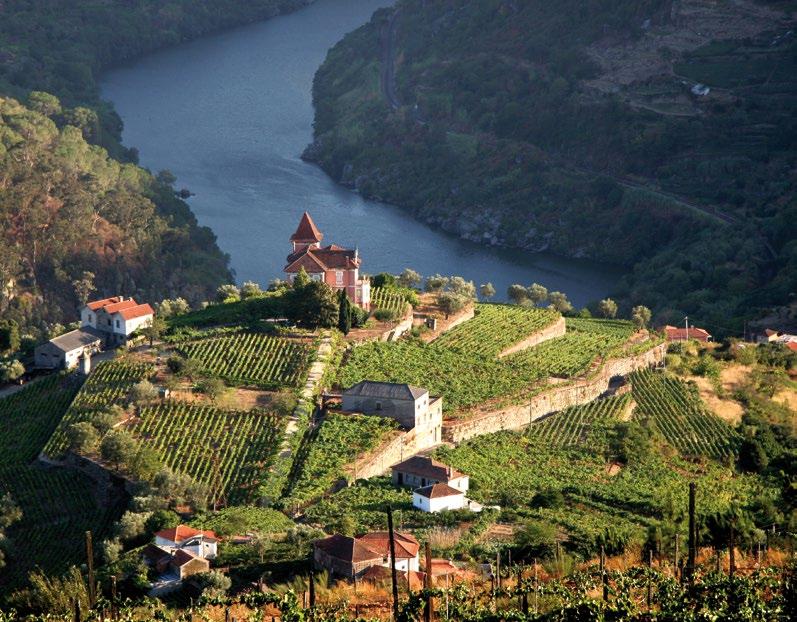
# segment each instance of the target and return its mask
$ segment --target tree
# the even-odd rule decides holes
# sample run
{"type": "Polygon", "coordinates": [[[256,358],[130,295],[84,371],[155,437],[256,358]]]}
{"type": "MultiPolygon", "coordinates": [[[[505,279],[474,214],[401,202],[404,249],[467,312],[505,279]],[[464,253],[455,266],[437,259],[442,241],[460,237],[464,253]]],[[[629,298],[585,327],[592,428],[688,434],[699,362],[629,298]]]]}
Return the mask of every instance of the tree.
{"type": "Polygon", "coordinates": [[[338,328],[344,335],[348,335],[351,329],[352,323],[352,313],[351,304],[345,290],[341,289],[339,293],[338,298],[339,313],[338,314],[338,328]]]}
{"type": "Polygon", "coordinates": [[[21,362],[15,359],[9,360],[11,361],[0,362],[0,382],[9,382],[19,379],[25,372],[25,367],[21,362]]]}
{"type": "Polygon", "coordinates": [[[421,274],[410,268],[405,268],[399,276],[397,280],[399,285],[406,288],[415,288],[419,286],[423,280],[421,274]]]}
{"type": "Polygon", "coordinates": [[[155,340],[160,339],[167,329],[167,325],[164,319],[158,316],[154,316],[151,322],[140,330],[141,334],[148,339],[151,348],[155,340]]]}
{"type": "Polygon", "coordinates": [[[490,281],[486,283],[481,285],[480,288],[480,295],[485,299],[489,301],[491,299],[495,296],[496,292],[494,287],[490,281]]]}
{"type": "Polygon", "coordinates": [[[548,298],[548,292],[547,288],[537,283],[534,283],[527,288],[527,296],[532,301],[535,306],[538,306],[545,302],[548,298]]]}
{"type": "Polygon", "coordinates": [[[293,280],[292,286],[294,290],[300,290],[307,286],[312,281],[303,266],[300,268],[293,280]]]}
{"type": "Polygon", "coordinates": [[[158,398],[158,390],[152,383],[145,379],[139,382],[132,387],[129,397],[131,401],[139,405],[148,403],[158,398]]]}
{"type": "Polygon", "coordinates": [[[227,391],[227,387],[221,379],[215,377],[212,377],[201,380],[197,385],[197,389],[209,397],[214,402],[221,398],[227,391]]]}
{"type": "Polygon", "coordinates": [[[0,323],[0,354],[6,354],[15,352],[20,348],[21,341],[18,324],[13,320],[2,320],[0,323]]]}
{"type": "Polygon", "coordinates": [[[28,96],[27,104],[30,108],[43,115],[49,117],[53,117],[60,114],[62,110],[62,106],[60,100],[52,94],[40,91],[32,91],[28,96]]]}
{"type": "Polygon", "coordinates": [[[101,543],[102,559],[107,564],[113,564],[118,561],[123,550],[123,545],[118,539],[114,538],[115,539],[106,539],[101,543]]]}
{"type": "Polygon", "coordinates": [[[166,319],[175,316],[181,315],[188,312],[190,310],[190,306],[184,298],[179,297],[174,299],[165,299],[156,304],[157,315],[162,318],[166,319]]]}
{"type": "Polygon", "coordinates": [[[96,452],[100,442],[100,436],[97,430],[92,424],[87,421],[72,424],[68,429],[67,434],[70,449],[80,454],[90,454],[96,452]]]}
{"type": "Polygon", "coordinates": [[[768,457],[762,445],[757,440],[750,438],[745,438],[742,442],[739,448],[738,463],[740,470],[753,473],[760,473],[765,470],[769,462],[768,457]]]}
{"type": "Polygon", "coordinates": [[[124,541],[135,540],[146,533],[146,523],[152,512],[140,512],[126,511],[122,516],[116,525],[116,533],[119,538],[124,541]]]}
{"type": "Polygon", "coordinates": [[[96,288],[94,284],[95,274],[89,271],[83,271],[80,277],[72,281],[72,285],[76,296],[81,306],[84,306],[87,302],[90,295],[96,288]]]}
{"type": "Polygon", "coordinates": [[[572,311],[573,308],[566,295],[562,292],[554,291],[549,294],[548,298],[550,302],[550,307],[563,314],[572,311]]]}
{"type": "Polygon", "coordinates": [[[610,298],[605,298],[599,302],[598,307],[599,311],[604,318],[612,318],[616,317],[618,307],[616,302],[610,298]]]}
{"type": "Polygon", "coordinates": [[[256,297],[262,295],[262,291],[259,284],[252,281],[247,281],[243,283],[240,292],[241,298],[244,299],[256,297]]]}
{"type": "Polygon", "coordinates": [[[137,449],[137,443],[130,433],[124,430],[114,429],[107,433],[100,443],[100,450],[103,460],[113,463],[117,470],[132,457],[137,449]]]}
{"type": "Polygon", "coordinates": [[[476,298],[476,288],[473,281],[466,281],[462,276],[451,276],[448,281],[448,289],[453,293],[468,299],[472,300],[476,298]]]}
{"type": "Polygon", "coordinates": [[[131,454],[127,461],[127,467],[131,475],[138,480],[147,481],[153,478],[156,473],[163,467],[158,453],[154,448],[137,442],[137,447],[131,454]]]}
{"type": "Polygon", "coordinates": [[[447,318],[451,315],[460,311],[467,305],[467,299],[464,297],[451,292],[444,292],[438,295],[437,302],[438,305],[447,318]]]}
{"type": "Polygon", "coordinates": [[[632,309],[631,320],[638,329],[646,328],[650,321],[652,316],[651,310],[645,306],[640,305],[635,307],[632,309]]]}
{"type": "Polygon", "coordinates": [[[425,289],[428,292],[439,292],[446,288],[448,284],[449,279],[438,274],[436,274],[426,278],[425,289]]]}
{"type": "Polygon", "coordinates": [[[508,298],[515,304],[519,305],[528,299],[528,293],[525,287],[519,284],[513,284],[508,287],[507,294],[508,298]]]}
{"type": "Polygon", "coordinates": [[[339,309],[336,294],[327,284],[319,281],[311,281],[301,288],[294,286],[287,298],[286,315],[288,319],[300,326],[313,329],[319,327],[329,328],[337,325],[339,309]]]}
{"type": "Polygon", "coordinates": [[[212,597],[217,597],[224,596],[230,588],[232,584],[231,579],[218,570],[213,570],[193,575],[192,580],[199,588],[203,596],[212,597]]]}
{"type": "Polygon", "coordinates": [[[161,530],[178,526],[182,521],[181,517],[171,510],[161,509],[153,512],[147,519],[144,526],[146,534],[153,534],[156,532],[161,530]]]}
{"type": "Polygon", "coordinates": [[[553,525],[540,521],[530,521],[521,528],[515,537],[515,545],[518,551],[519,557],[523,559],[544,559],[552,557],[556,549],[556,529],[553,525]]]}
{"type": "Polygon", "coordinates": [[[226,284],[218,287],[216,294],[216,298],[218,302],[225,303],[238,301],[241,297],[241,293],[237,286],[233,284],[226,284]]]}
{"type": "Polygon", "coordinates": [[[395,287],[396,283],[396,278],[394,275],[387,273],[383,272],[376,275],[371,278],[371,283],[372,287],[377,288],[388,288],[395,287]]]}

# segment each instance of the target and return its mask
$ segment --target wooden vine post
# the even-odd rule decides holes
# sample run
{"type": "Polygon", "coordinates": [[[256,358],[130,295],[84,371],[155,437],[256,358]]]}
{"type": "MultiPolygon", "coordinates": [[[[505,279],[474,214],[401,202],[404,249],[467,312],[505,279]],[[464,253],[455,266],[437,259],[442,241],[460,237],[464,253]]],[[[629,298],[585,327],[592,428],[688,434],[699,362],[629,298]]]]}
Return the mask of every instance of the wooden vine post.
{"type": "Polygon", "coordinates": [[[89,609],[93,608],[96,603],[96,589],[94,573],[94,560],[92,536],[92,531],[85,531],[86,543],[86,551],[88,575],[88,587],[89,609]]]}
{"type": "Polygon", "coordinates": [[[432,584],[432,562],[431,545],[428,539],[425,545],[425,567],[426,571],[425,580],[425,587],[427,591],[426,605],[424,613],[425,622],[432,622],[434,613],[433,606],[433,598],[431,594],[432,584]]]}
{"type": "Polygon", "coordinates": [[[389,504],[386,509],[387,515],[391,572],[393,604],[393,617],[395,622],[397,622],[399,617],[399,602],[398,587],[396,563],[395,550],[394,532],[392,508],[389,504]]]}
{"type": "Polygon", "coordinates": [[[695,517],[696,501],[696,482],[690,482],[689,487],[689,533],[688,554],[687,563],[683,577],[686,581],[691,582],[693,581],[696,562],[697,536],[697,530],[695,517]]]}

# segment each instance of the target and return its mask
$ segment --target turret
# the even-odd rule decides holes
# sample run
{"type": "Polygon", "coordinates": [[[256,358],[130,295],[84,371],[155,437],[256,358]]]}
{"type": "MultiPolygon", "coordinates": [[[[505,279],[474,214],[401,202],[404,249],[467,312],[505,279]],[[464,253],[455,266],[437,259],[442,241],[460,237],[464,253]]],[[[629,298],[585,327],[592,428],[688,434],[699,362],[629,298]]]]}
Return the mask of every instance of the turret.
{"type": "Polygon", "coordinates": [[[310,248],[320,248],[320,243],[323,238],[323,234],[319,231],[308,212],[304,212],[297,229],[290,239],[294,253],[310,248]]]}

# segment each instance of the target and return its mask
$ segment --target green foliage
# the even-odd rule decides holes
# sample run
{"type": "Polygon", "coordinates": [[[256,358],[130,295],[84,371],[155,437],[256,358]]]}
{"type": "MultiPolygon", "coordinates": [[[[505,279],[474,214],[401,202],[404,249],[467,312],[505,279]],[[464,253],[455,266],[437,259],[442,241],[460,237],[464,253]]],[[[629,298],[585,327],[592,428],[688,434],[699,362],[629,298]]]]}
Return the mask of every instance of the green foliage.
{"type": "Polygon", "coordinates": [[[0,355],[10,354],[16,352],[19,348],[21,343],[18,324],[12,320],[2,320],[0,323],[0,355]]]}
{"type": "Polygon", "coordinates": [[[0,399],[0,425],[4,431],[0,438],[0,468],[29,463],[35,460],[64,415],[77,392],[77,384],[71,376],[53,375],[37,381],[11,396],[0,399]]]}
{"type": "Polygon", "coordinates": [[[212,530],[221,536],[240,535],[254,532],[262,534],[269,534],[284,533],[295,527],[294,523],[283,513],[273,509],[250,506],[235,506],[222,509],[217,512],[199,515],[192,520],[192,525],[196,528],[212,530]]]}
{"type": "MultiPolygon", "coordinates": [[[[400,109],[386,105],[378,78],[381,44],[391,12],[382,11],[332,49],[314,79],[315,143],[307,153],[335,179],[402,207],[430,222],[455,223],[472,239],[489,239],[512,248],[547,248],[558,253],[599,258],[634,267],[617,290],[624,306],[647,304],[659,314],[675,310],[741,331],[742,320],[773,304],[787,304],[796,284],[795,194],[779,172],[792,166],[797,125],[791,114],[797,83],[797,41],[775,35],[789,10],[778,5],[758,36],[712,43],[684,55],[667,40],[649,51],[663,70],[596,98],[593,79],[616,80],[619,69],[594,62],[594,45],[611,57],[631,39],[661,35],[643,31],[643,24],[664,9],[661,0],[640,3],[567,0],[559,3],[456,0],[452,3],[401,0],[394,43],[400,109]],[[728,90],[732,103],[686,95],[683,78],[728,90]]],[[[739,10],[728,21],[746,19],[739,10]]],[[[686,18],[674,30],[689,29],[686,18]]]]}
{"type": "Polygon", "coordinates": [[[638,406],[637,415],[651,418],[668,442],[685,455],[702,455],[720,458],[734,454],[738,445],[738,436],[732,428],[707,409],[698,396],[696,390],[690,390],[684,383],[664,373],[646,370],[635,372],[632,376],[633,394],[638,406]]]}
{"type": "Polygon", "coordinates": [[[395,317],[402,316],[406,308],[406,298],[403,290],[392,288],[374,288],[371,292],[371,307],[374,311],[375,316],[377,311],[382,310],[390,312],[395,317]]]}
{"type": "Polygon", "coordinates": [[[352,306],[347,295],[345,290],[341,289],[339,293],[338,298],[338,304],[339,308],[338,317],[338,328],[344,335],[348,335],[352,326],[352,306]]]}
{"type": "Polygon", "coordinates": [[[600,428],[602,424],[613,421],[617,421],[619,417],[628,407],[631,395],[627,394],[622,396],[596,400],[580,406],[571,407],[534,423],[528,428],[527,435],[544,442],[553,447],[564,447],[581,444],[591,437],[591,433],[594,426],[600,428]]]}
{"type": "MultiPolygon", "coordinates": [[[[235,334],[192,341],[179,346],[179,351],[189,360],[196,360],[204,372],[222,378],[231,384],[253,386],[270,389],[277,389],[285,387],[297,387],[303,382],[313,355],[312,349],[308,343],[300,340],[268,336],[261,333],[241,332],[235,334]]],[[[180,366],[176,360],[173,366],[180,366]]]]}
{"type": "Polygon", "coordinates": [[[334,291],[328,284],[318,281],[310,281],[302,286],[297,275],[292,288],[285,295],[285,315],[289,320],[302,327],[311,329],[320,328],[329,328],[337,325],[338,315],[338,302],[334,291]]]}
{"type": "Polygon", "coordinates": [[[61,458],[69,446],[68,431],[73,424],[90,420],[99,412],[106,412],[111,406],[125,404],[133,386],[153,373],[153,368],[147,364],[130,363],[120,360],[110,360],[97,365],[74,399],[44,447],[43,451],[48,456],[56,459],[61,458]]]}
{"type": "Polygon", "coordinates": [[[213,501],[225,499],[230,503],[244,502],[251,499],[264,472],[272,462],[282,435],[282,424],[271,414],[257,410],[248,412],[226,411],[210,407],[174,402],[141,409],[140,420],[129,429],[142,444],[154,450],[162,462],[175,471],[189,475],[193,480],[209,486],[213,501]]]}
{"type": "Polygon", "coordinates": [[[352,462],[359,456],[378,446],[398,426],[394,420],[378,416],[350,415],[332,412],[328,414],[321,424],[320,430],[314,434],[304,459],[300,475],[290,488],[287,504],[302,503],[324,494],[336,481],[344,476],[344,467],[352,462]]]}

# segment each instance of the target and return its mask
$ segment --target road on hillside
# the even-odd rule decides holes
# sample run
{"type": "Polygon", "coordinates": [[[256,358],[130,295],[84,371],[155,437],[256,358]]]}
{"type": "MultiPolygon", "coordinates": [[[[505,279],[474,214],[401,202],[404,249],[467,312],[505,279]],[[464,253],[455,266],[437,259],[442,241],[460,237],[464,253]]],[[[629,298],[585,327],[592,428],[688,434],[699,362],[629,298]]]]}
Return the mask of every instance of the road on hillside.
{"type": "Polygon", "coordinates": [[[382,90],[385,98],[393,109],[396,110],[401,106],[397,93],[395,75],[395,42],[398,20],[400,13],[400,9],[396,9],[391,16],[387,24],[384,28],[382,37],[381,82],[382,90]]]}

